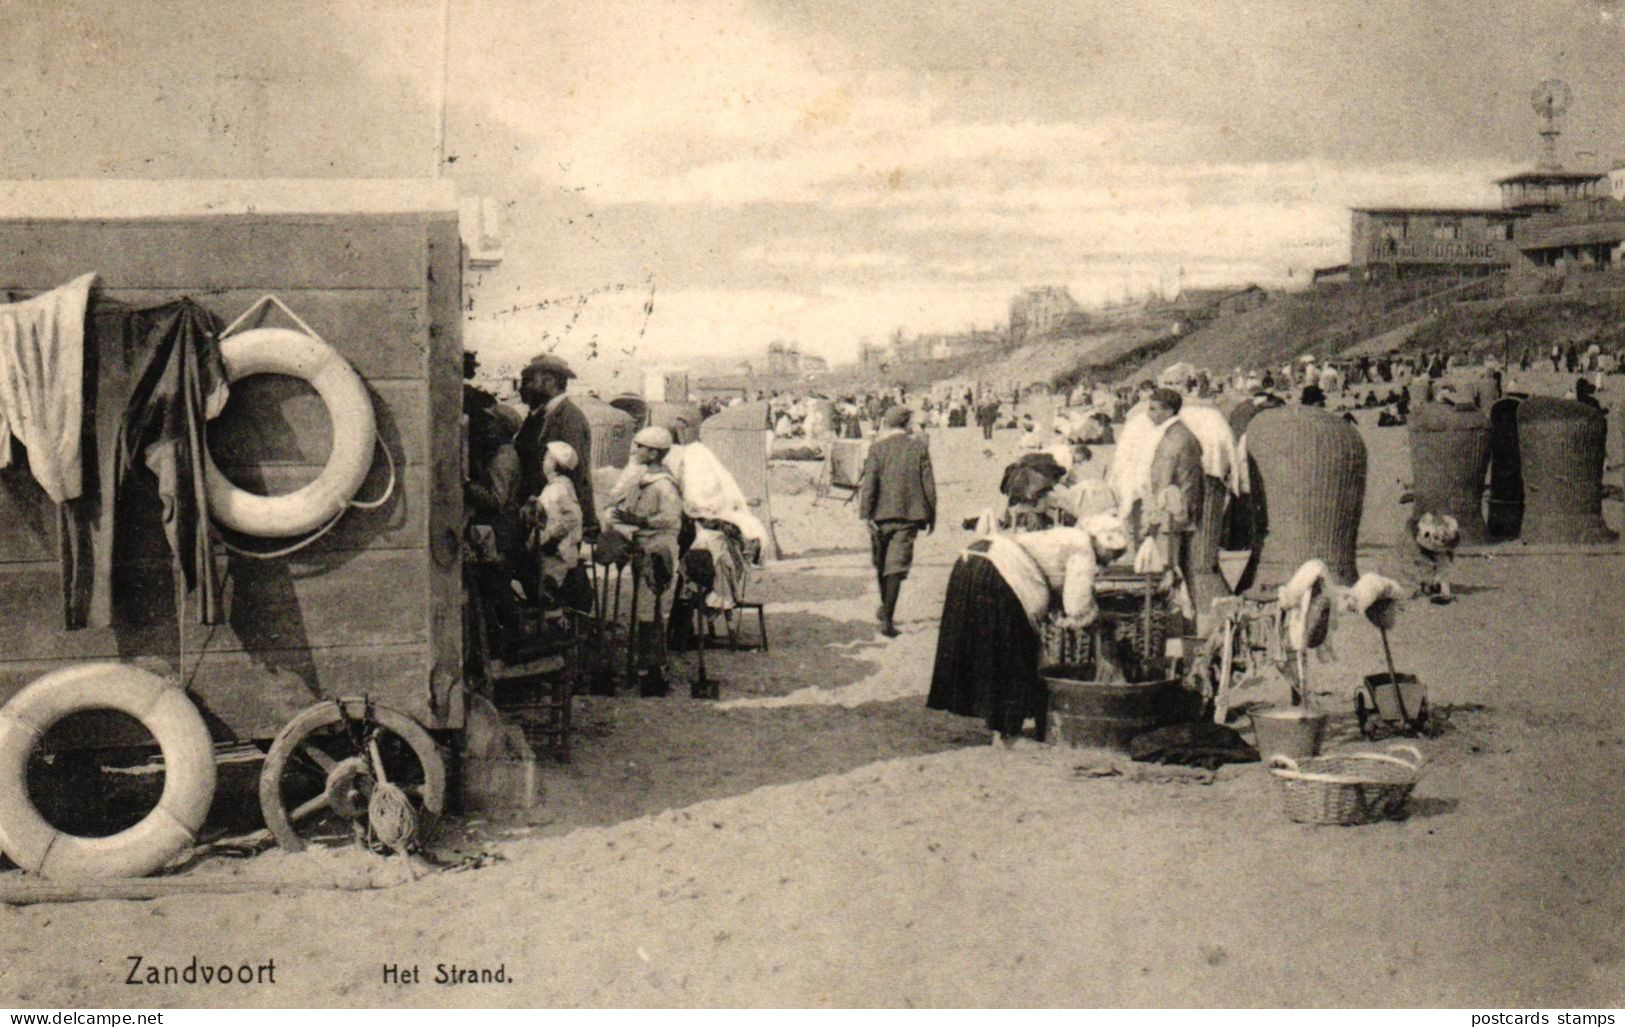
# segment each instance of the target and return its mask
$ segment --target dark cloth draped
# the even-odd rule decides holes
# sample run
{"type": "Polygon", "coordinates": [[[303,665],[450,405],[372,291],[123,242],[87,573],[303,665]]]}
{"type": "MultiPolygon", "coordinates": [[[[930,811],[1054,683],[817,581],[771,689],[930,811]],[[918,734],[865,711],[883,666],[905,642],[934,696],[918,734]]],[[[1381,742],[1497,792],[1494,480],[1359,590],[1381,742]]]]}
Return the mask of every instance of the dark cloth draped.
{"type": "Polygon", "coordinates": [[[1027,717],[1039,715],[1044,706],[1044,692],[1039,675],[1040,642],[1020,602],[991,561],[976,555],[963,555],[952,569],[945,599],[927,707],[984,720],[991,729],[1016,734],[1027,717]]]}
{"type": "Polygon", "coordinates": [[[211,624],[220,621],[219,577],[211,552],[206,485],[206,406],[228,381],[217,338],[222,324],[215,315],[187,297],[152,307],[136,308],[93,296],[86,350],[86,448],[93,452],[95,488],[69,508],[64,527],[65,620],[68,628],[111,625],[114,615],[114,553],[121,503],[131,502],[125,490],[139,484],[129,473],[139,467],[151,473],[160,507],[159,516],[172,559],[179,566],[187,591],[198,593],[200,621],[211,624]]]}

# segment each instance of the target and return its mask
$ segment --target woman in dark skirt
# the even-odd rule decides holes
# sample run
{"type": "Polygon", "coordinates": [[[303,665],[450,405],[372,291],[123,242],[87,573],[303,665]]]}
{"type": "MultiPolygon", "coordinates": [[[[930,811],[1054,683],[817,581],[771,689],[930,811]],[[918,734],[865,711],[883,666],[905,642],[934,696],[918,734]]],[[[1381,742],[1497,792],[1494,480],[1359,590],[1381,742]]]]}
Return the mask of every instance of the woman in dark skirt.
{"type": "Polygon", "coordinates": [[[1039,677],[1040,639],[1034,623],[1043,617],[1055,595],[1065,593],[1066,614],[1072,615],[1093,604],[1091,589],[1095,565],[1117,558],[1128,546],[1127,534],[1115,515],[1099,515],[1074,528],[1060,528],[978,540],[963,552],[949,576],[927,708],[982,718],[993,732],[1019,734],[1026,719],[1042,714],[1046,695],[1039,677]]]}
{"type": "Polygon", "coordinates": [[[944,603],[928,707],[965,716],[981,717],[992,730],[1006,734],[1019,733],[1026,718],[1039,713],[1043,693],[1038,675],[1040,642],[1019,599],[985,553],[991,541],[985,538],[969,546],[952,570],[944,603]]]}

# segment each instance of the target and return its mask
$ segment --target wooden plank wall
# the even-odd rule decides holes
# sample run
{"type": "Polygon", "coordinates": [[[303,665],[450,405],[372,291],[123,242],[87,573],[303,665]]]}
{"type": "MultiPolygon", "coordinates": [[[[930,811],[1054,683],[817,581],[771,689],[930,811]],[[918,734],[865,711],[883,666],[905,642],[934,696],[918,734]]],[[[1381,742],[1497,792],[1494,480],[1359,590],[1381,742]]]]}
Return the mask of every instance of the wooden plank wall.
{"type": "MultiPolygon", "coordinates": [[[[399,479],[390,501],[376,511],[351,510],[333,532],[294,556],[270,561],[223,554],[226,623],[206,628],[189,613],[177,621],[157,498],[149,484],[123,496],[116,556],[118,618],[113,628],[63,630],[55,510],[22,467],[0,473],[0,702],[40,673],[80,660],[119,659],[182,675],[218,737],[267,739],[298,711],[323,696],[368,693],[411,714],[430,727],[460,727],[461,595],[456,531],[461,522],[458,417],[460,413],[460,253],[455,216],[449,215],[228,217],[134,221],[0,222],[0,289],[20,297],[52,288],[88,270],[98,271],[103,294],[126,303],[159,303],[187,294],[230,322],[264,294],[273,292],[352,363],[372,392],[381,442],[393,457],[399,479]]],[[[227,477],[254,491],[287,491],[316,476],[331,446],[331,425],[315,392],[291,379],[262,377],[236,384],[228,410],[209,427],[210,449],[227,477]]],[[[359,497],[378,496],[388,483],[387,464],[379,458],[359,497]]],[[[247,540],[263,549],[278,547],[274,540],[247,540]]],[[[262,323],[288,325],[276,312],[262,323]]]]}

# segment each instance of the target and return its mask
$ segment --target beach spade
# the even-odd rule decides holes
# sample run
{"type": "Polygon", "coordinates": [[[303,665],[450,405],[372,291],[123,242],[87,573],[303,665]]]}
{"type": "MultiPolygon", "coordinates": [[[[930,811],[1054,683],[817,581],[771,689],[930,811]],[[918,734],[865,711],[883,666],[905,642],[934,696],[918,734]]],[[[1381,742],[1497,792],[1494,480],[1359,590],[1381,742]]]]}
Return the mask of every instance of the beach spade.
{"type": "Polygon", "coordinates": [[[1368,738],[1373,737],[1376,730],[1372,720],[1379,720],[1407,733],[1414,734],[1421,728],[1427,717],[1425,689],[1415,675],[1401,675],[1396,671],[1387,632],[1395,624],[1397,603],[1391,599],[1382,599],[1372,604],[1365,615],[1379,630],[1388,674],[1366,675],[1361,689],[1355,696],[1355,710],[1362,734],[1368,738]]]}
{"type": "Polygon", "coordinates": [[[695,646],[698,657],[696,676],[691,682],[690,691],[690,698],[715,700],[720,698],[720,681],[708,677],[705,658],[707,631],[703,623],[703,616],[696,615],[702,621],[696,635],[695,646]]]}

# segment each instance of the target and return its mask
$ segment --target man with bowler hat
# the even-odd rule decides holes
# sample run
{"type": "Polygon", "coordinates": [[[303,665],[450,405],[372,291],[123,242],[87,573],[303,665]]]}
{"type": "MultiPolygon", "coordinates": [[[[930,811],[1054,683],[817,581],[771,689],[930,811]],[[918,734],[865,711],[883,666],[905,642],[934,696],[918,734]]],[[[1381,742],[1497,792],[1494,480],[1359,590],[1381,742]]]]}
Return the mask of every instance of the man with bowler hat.
{"type": "Polygon", "coordinates": [[[530,411],[514,440],[522,468],[521,503],[539,495],[545,484],[543,462],[549,442],[561,441],[570,445],[579,458],[575,467],[568,472],[581,507],[583,537],[590,541],[598,535],[599,527],[591,480],[591,434],[585,415],[566,395],[567,381],[577,376],[564,360],[550,353],[534,357],[522,371],[519,386],[520,397],[530,411]]]}

